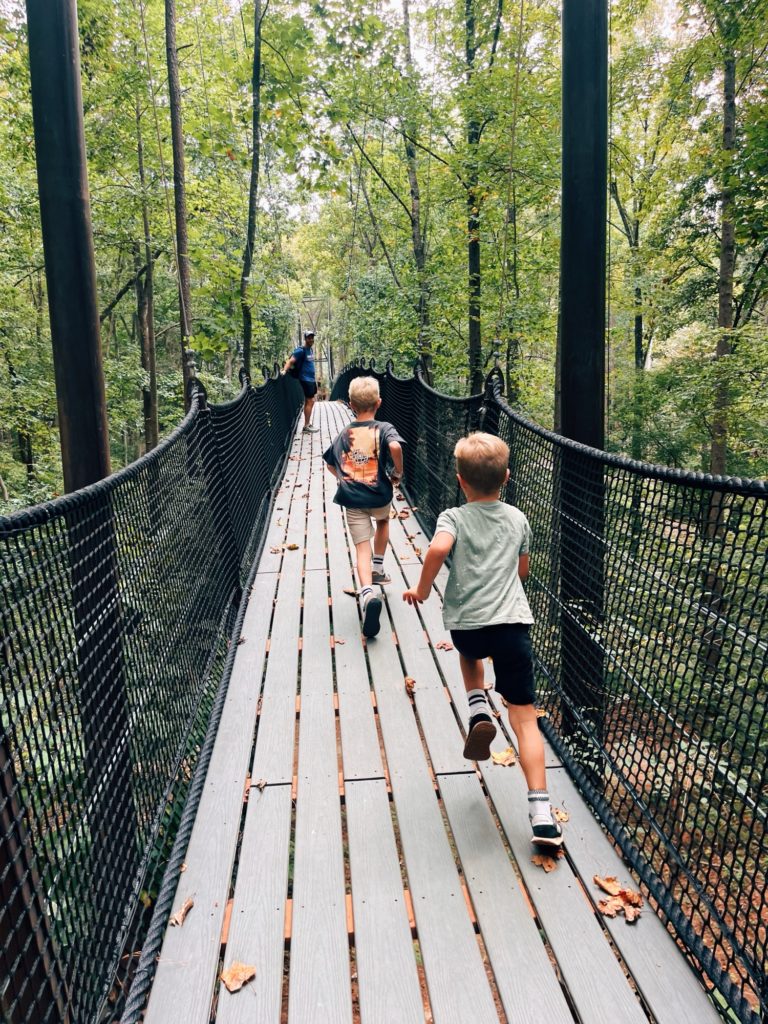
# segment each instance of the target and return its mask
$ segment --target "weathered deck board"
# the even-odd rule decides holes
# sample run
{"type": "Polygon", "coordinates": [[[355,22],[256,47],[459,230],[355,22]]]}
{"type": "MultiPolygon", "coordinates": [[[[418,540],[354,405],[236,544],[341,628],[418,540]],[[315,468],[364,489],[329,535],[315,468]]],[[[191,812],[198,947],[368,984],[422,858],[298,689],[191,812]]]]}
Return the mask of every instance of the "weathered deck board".
{"type": "MultiPolygon", "coordinates": [[[[341,509],[333,503],[334,481],[323,469],[322,452],[350,417],[344,406],[328,402],[315,407],[320,434],[297,434],[251,597],[222,726],[174,906],[194,891],[195,905],[182,928],[168,930],[146,1020],[151,1024],[243,1023],[408,1024],[431,1018],[437,1024],[492,1024],[503,1014],[508,1022],[648,1023],[647,1005],[656,1024],[716,1022],[712,1004],[661,924],[647,909],[634,928],[598,917],[591,898],[593,873],[629,875],[550,750],[547,759],[553,801],[567,807],[566,856],[549,875],[532,863],[525,783],[520,769],[465,762],[462,753],[467,704],[455,652],[435,649],[447,636],[440,619],[440,597],[447,574],[441,573],[429,602],[417,610],[402,603],[402,587],[416,581],[427,542],[413,517],[391,520],[390,575],[379,637],[363,643],[352,567],[353,558],[341,509]],[[257,976],[240,993],[229,994],[218,983],[219,964],[253,963],[257,976]],[[252,777],[239,851],[242,798],[251,751],[252,777]],[[221,931],[232,887],[234,892],[229,933],[221,931]],[[417,680],[413,701],[404,687],[406,673],[417,680]]],[[[512,735],[500,731],[495,747],[506,747],[512,735]]]]}

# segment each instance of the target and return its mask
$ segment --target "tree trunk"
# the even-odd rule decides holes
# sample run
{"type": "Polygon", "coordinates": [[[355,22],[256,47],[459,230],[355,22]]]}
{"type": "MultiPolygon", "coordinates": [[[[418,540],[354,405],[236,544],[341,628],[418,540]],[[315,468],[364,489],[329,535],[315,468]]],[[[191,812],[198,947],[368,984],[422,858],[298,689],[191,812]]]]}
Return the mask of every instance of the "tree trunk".
{"type": "Polygon", "coordinates": [[[481,129],[474,110],[474,102],[471,92],[474,76],[476,48],[474,0],[465,0],[465,45],[466,81],[470,93],[469,100],[471,112],[468,116],[466,127],[468,151],[467,186],[468,234],[468,331],[469,338],[468,355],[470,385],[470,392],[476,394],[483,391],[482,345],[481,330],[481,275],[480,230],[477,151],[481,134],[481,129]]]}
{"type": "MultiPolygon", "coordinates": [[[[736,61],[733,53],[729,51],[724,63],[723,94],[723,125],[722,148],[725,155],[721,193],[721,233],[718,287],[718,327],[723,329],[718,338],[716,349],[716,359],[721,359],[730,354],[732,345],[729,333],[733,325],[735,256],[734,193],[731,181],[731,156],[735,147],[736,95],[736,61]]],[[[727,388],[721,382],[716,390],[713,414],[711,453],[711,473],[722,476],[726,473],[727,453],[727,421],[728,399],[727,388]]]]}
{"type": "Polygon", "coordinates": [[[146,268],[143,281],[139,271],[141,263],[141,252],[139,244],[135,249],[135,261],[137,272],[135,287],[137,303],[137,319],[141,344],[141,364],[148,376],[148,383],[142,387],[145,450],[150,451],[157,445],[159,432],[158,427],[157,384],[154,324],[154,292],[153,259],[148,207],[147,205],[140,109],[137,97],[136,106],[137,145],[138,171],[141,190],[142,220],[144,239],[144,257],[146,268]]]}
{"type": "Polygon", "coordinates": [[[185,165],[179,70],[176,40],[176,9],[175,0],[165,0],[165,14],[166,48],[173,158],[174,195],[176,228],[176,257],[179,291],[181,350],[185,410],[189,408],[188,386],[191,375],[188,352],[192,318],[185,180],[185,165]]]}
{"type": "MultiPolygon", "coordinates": [[[[413,140],[415,136],[416,126],[412,119],[406,119],[403,135],[408,174],[411,202],[411,229],[414,260],[416,267],[419,292],[418,307],[418,347],[428,383],[432,384],[432,361],[431,342],[429,330],[429,286],[426,269],[426,254],[425,233],[422,226],[421,199],[418,172],[417,151],[413,140]]],[[[402,0],[406,66],[408,80],[415,81],[413,64],[411,46],[409,0],[402,0]]]]}
{"type": "Polygon", "coordinates": [[[255,0],[254,11],[254,37],[252,75],[252,121],[253,141],[248,209],[247,234],[240,283],[240,300],[243,323],[243,363],[246,373],[251,376],[252,316],[247,294],[253,261],[253,253],[255,238],[259,177],[260,163],[260,99],[261,77],[261,37],[262,13],[261,0],[255,0]]]}

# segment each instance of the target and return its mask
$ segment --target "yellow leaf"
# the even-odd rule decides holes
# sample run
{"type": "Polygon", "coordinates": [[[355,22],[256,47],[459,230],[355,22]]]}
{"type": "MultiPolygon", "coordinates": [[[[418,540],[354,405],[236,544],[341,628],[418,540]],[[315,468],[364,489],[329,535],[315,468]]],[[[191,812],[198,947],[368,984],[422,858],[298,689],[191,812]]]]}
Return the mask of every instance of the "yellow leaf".
{"type": "Polygon", "coordinates": [[[553,812],[555,819],[558,822],[564,823],[569,821],[569,814],[561,809],[555,807],[553,812]]]}
{"type": "Polygon", "coordinates": [[[593,882],[605,892],[614,897],[619,896],[622,887],[615,876],[608,876],[604,878],[597,875],[593,877],[593,882]]]}
{"type": "Polygon", "coordinates": [[[293,551],[298,550],[299,548],[298,544],[292,543],[285,545],[286,549],[286,550],[293,551]]]}
{"type": "Polygon", "coordinates": [[[513,747],[510,746],[502,751],[496,751],[492,752],[491,756],[494,763],[503,766],[513,766],[516,762],[516,753],[513,747]]]}
{"type": "Polygon", "coordinates": [[[179,909],[174,913],[170,919],[170,925],[175,926],[182,926],[187,915],[194,905],[194,901],[188,897],[179,909]]]}
{"type": "Polygon", "coordinates": [[[226,970],[220,975],[222,981],[228,991],[233,992],[240,990],[242,986],[256,976],[256,968],[251,965],[246,965],[239,962],[235,962],[226,970]]]}
{"type": "Polygon", "coordinates": [[[406,690],[409,695],[412,695],[414,692],[416,683],[414,678],[409,676],[405,676],[404,681],[406,690]]]}

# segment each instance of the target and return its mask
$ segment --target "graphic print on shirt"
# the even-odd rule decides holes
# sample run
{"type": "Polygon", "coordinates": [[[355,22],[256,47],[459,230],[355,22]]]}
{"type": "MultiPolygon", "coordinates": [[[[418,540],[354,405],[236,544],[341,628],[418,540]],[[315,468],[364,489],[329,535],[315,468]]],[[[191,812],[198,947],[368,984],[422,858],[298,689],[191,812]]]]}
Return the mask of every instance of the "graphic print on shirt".
{"type": "Polygon", "coordinates": [[[374,487],[378,481],[379,457],[379,431],[378,426],[372,427],[350,427],[347,432],[347,439],[348,449],[343,451],[341,458],[341,469],[344,476],[355,482],[374,487]]]}

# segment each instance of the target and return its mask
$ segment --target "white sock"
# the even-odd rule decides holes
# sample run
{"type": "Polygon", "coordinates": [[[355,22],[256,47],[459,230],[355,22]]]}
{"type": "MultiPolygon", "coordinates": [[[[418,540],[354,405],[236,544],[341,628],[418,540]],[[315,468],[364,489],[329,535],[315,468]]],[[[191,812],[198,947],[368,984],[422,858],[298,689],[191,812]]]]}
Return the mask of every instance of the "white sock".
{"type": "Polygon", "coordinates": [[[384,555],[378,555],[374,554],[372,560],[373,570],[379,572],[383,571],[384,555]]]}
{"type": "Polygon", "coordinates": [[[547,790],[528,790],[529,816],[532,825],[542,825],[553,824],[553,820],[550,802],[549,795],[547,790]]]}
{"type": "Polygon", "coordinates": [[[360,592],[360,597],[362,605],[364,608],[373,593],[373,587],[369,585],[362,588],[360,592]]]}
{"type": "Polygon", "coordinates": [[[488,704],[485,689],[474,689],[467,692],[470,720],[476,715],[480,713],[488,714],[488,704]]]}

